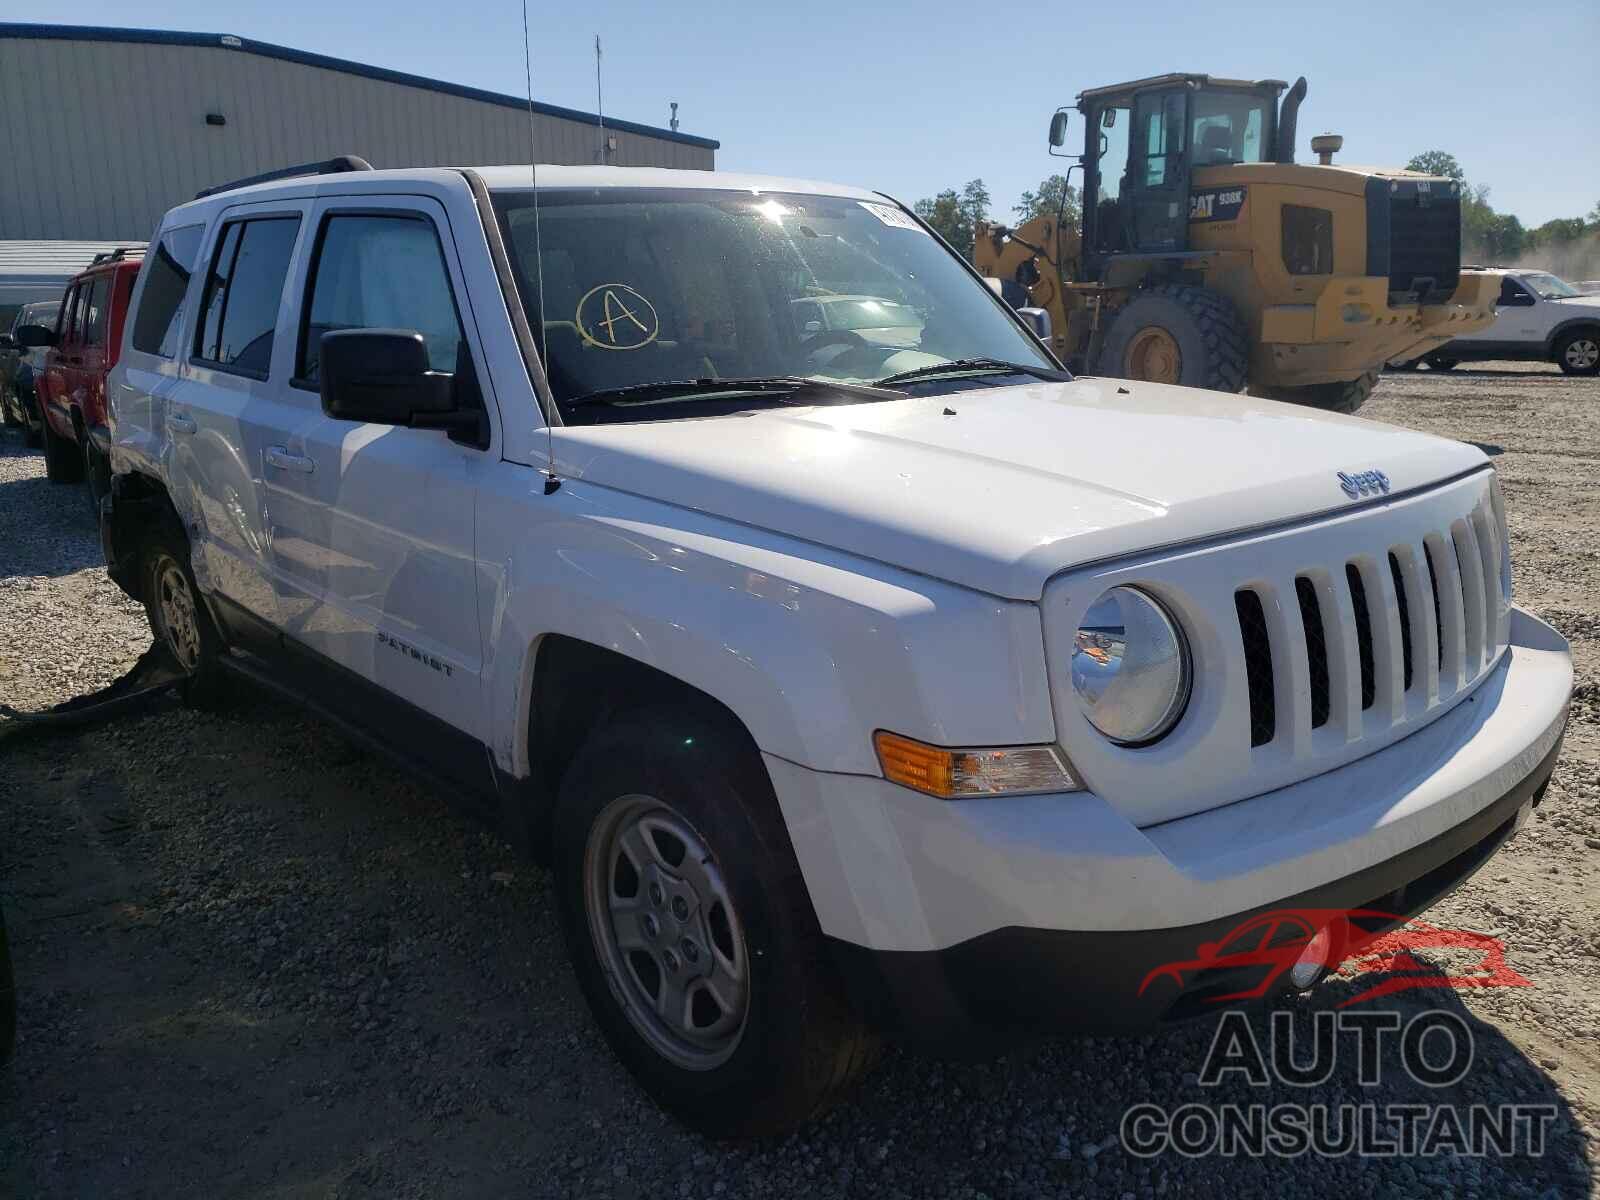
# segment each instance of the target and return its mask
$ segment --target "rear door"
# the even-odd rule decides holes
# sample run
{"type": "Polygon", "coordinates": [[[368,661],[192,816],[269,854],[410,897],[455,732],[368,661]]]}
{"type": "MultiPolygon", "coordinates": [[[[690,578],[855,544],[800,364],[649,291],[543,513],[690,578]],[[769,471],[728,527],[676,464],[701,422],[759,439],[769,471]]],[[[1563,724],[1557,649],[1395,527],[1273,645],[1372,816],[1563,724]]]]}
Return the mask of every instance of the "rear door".
{"type": "Polygon", "coordinates": [[[492,464],[492,454],[437,431],[341,420],[324,415],[320,401],[319,341],[324,332],[353,328],[399,328],[423,333],[433,370],[457,375],[462,385],[475,391],[484,358],[468,313],[458,257],[445,209],[431,198],[351,196],[320,200],[314,214],[315,237],[307,262],[293,387],[301,393],[296,422],[269,452],[269,505],[274,515],[273,554],[285,631],[303,645],[468,734],[483,738],[479,686],[483,658],[476,598],[474,511],[479,480],[492,464]]]}
{"type": "Polygon", "coordinates": [[[72,285],[62,309],[55,344],[46,352],[44,370],[36,386],[41,411],[59,436],[72,437],[69,406],[75,367],[81,360],[80,312],[88,307],[85,302],[90,289],[86,281],[72,285]]]}
{"type": "Polygon", "coordinates": [[[206,229],[203,222],[163,228],[148,253],[138,277],[131,316],[133,326],[126,355],[108,388],[108,418],[112,431],[113,471],[153,470],[164,450],[166,402],[181,373],[184,356],[182,335],[189,309],[197,303],[200,281],[194,278],[206,229]]]}
{"type": "Polygon", "coordinates": [[[70,387],[71,405],[80,413],[85,429],[92,429],[104,422],[102,390],[111,317],[110,288],[115,276],[108,271],[93,276],[83,321],[83,334],[77,362],[73,366],[70,387]]]}
{"type": "Polygon", "coordinates": [[[169,437],[168,468],[176,501],[192,529],[199,528],[196,570],[203,586],[265,623],[277,618],[270,560],[270,522],[262,486],[266,451],[288,419],[282,400],[288,379],[285,285],[310,202],[288,200],[231,207],[220,214],[202,253],[204,275],[185,351],[187,361],[168,394],[165,423],[169,437]]]}

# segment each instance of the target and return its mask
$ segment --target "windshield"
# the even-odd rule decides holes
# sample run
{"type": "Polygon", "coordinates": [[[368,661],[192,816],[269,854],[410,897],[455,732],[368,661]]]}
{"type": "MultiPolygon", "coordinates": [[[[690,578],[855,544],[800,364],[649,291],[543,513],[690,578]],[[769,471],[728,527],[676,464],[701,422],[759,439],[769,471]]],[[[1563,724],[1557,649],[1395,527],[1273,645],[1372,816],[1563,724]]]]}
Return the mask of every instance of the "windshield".
{"type": "MultiPolygon", "coordinates": [[[[1055,366],[1008,314],[997,297],[918,224],[892,204],[825,196],[707,190],[607,188],[540,191],[536,231],[531,192],[502,192],[495,200],[534,338],[546,352],[552,390],[568,422],[603,419],[569,402],[630,387],[630,401],[654,384],[791,377],[869,384],[908,371],[958,360],[993,359],[1047,371],[1055,366]],[[541,286],[547,320],[538,312],[541,286]]],[[[683,392],[655,403],[629,403],[631,420],[688,417],[683,392]]],[[[872,394],[839,395],[837,402],[865,402],[872,394]]],[[[775,401],[753,392],[742,407],[775,401]]]]}
{"type": "Polygon", "coordinates": [[[1568,298],[1583,295],[1578,288],[1553,274],[1541,272],[1522,275],[1521,281],[1543,299],[1568,298]]]}
{"type": "Polygon", "coordinates": [[[1268,128],[1272,113],[1272,101],[1267,97],[1257,94],[1211,90],[1194,93],[1191,103],[1190,163],[1196,166],[1267,161],[1269,157],[1268,128]]]}

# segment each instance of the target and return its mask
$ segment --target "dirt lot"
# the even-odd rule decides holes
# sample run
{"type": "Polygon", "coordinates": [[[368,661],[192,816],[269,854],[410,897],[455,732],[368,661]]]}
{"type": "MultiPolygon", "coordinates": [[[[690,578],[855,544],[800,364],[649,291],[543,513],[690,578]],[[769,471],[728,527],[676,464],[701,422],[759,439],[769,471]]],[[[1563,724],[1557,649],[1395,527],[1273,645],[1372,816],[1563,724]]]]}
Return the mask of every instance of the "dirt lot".
{"type": "MultiPolygon", "coordinates": [[[[1478,442],[1503,474],[1514,542],[1517,598],[1565,631],[1578,655],[1579,691],[1565,753],[1543,808],[1507,849],[1429,919],[1500,936],[1533,987],[1400,997],[1403,1012],[1444,1005],[1468,1014],[1477,1056],[1464,1081],[1429,1094],[1395,1079],[1363,1092],[1344,1057],[1333,1080],[1312,1090],[1197,1087],[1210,1027],[1189,1025],[1143,1039],[1054,1039],[993,1061],[967,1064],[894,1049],[855,1100],[802,1134],[771,1144],[716,1146],[683,1132],[642,1098],[594,1032],[565,963],[544,874],[419,785],[283,703],[245,693],[220,715],[195,715],[167,703],[91,730],[0,744],[0,896],[11,923],[21,999],[19,1062],[0,1084],[0,1196],[903,1196],[1383,1196],[1576,1197],[1600,1193],[1600,383],[1509,368],[1386,377],[1366,414],[1478,442]],[[1129,1156],[1116,1140],[1123,1111],[1147,1098],[1176,1102],[1553,1103],[1559,1112],[1543,1156],[1263,1160],[1129,1156]]],[[[99,687],[125,670],[148,644],[140,612],[107,583],[82,495],[44,483],[41,460],[8,429],[0,439],[0,701],[32,710],[99,687]]],[[[1349,987],[1338,980],[1288,1006],[1301,1033],[1349,987]]]]}

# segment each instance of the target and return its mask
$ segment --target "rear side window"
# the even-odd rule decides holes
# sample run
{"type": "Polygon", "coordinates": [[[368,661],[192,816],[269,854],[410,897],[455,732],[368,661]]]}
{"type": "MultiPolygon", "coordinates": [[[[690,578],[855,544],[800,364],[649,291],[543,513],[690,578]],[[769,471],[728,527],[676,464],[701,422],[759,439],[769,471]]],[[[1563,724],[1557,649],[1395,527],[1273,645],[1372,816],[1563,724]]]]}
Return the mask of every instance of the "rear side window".
{"type": "Polygon", "coordinates": [[[442,251],[432,222],[422,216],[396,215],[333,214],[325,222],[312,272],[297,377],[305,382],[318,382],[320,337],[325,333],[342,329],[383,328],[419,331],[424,337],[432,371],[455,373],[462,332],[442,251]]]}
{"type": "Polygon", "coordinates": [[[176,357],[185,299],[204,231],[203,225],[195,224],[165,231],[141,268],[145,280],[138,310],[134,317],[132,343],[134,349],[168,358],[176,357]]]}
{"type": "Polygon", "coordinates": [[[195,357],[241,374],[265,379],[270,365],[275,327],[284,285],[299,226],[299,217],[272,217],[231,222],[223,228],[202,298],[202,318],[195,349],[195,357]]]}
{"type": "Polygon", "coordinates": [[[86,346],[102,346],[105,341],[105,330],[108,312],[109,277],[102,274],[94,279],[92,286],[87,292],[86,305],[81,321],[83,328],[83,341],[86,346]]]}
{"type": "Polygon", "coordinates": [[[62,306],[57,332],[57,344],[77,342],[76,323],[80,295],[84,289],[75,285],[69,292],[62,306]]]}

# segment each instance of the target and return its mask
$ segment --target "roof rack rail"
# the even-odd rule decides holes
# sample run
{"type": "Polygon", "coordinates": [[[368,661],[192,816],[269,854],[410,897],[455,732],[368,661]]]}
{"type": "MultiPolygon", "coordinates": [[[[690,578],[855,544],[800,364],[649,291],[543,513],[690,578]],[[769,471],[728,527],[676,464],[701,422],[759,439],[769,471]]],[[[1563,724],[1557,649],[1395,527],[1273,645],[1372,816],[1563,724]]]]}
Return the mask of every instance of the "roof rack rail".
{"type": "Polygon", "coordinates": [[[134,243],[118,247],[113,250],[99,253],[94,256],[90,265],[94,266],[106,262],[121,261],[135,254],[142,257],[147,251],[147,243],[134,243]]]}
{"type": "Polygon", "coordinates": [[[201,199],[224,192],[260,183],[304,176],[334,174],[355,171],[369,171],[374,169],[367,160],[353,155],[341,155],[326,160],[301,164],[240,179],[206,188],[196,194],[195,199],[201,199]]]}

